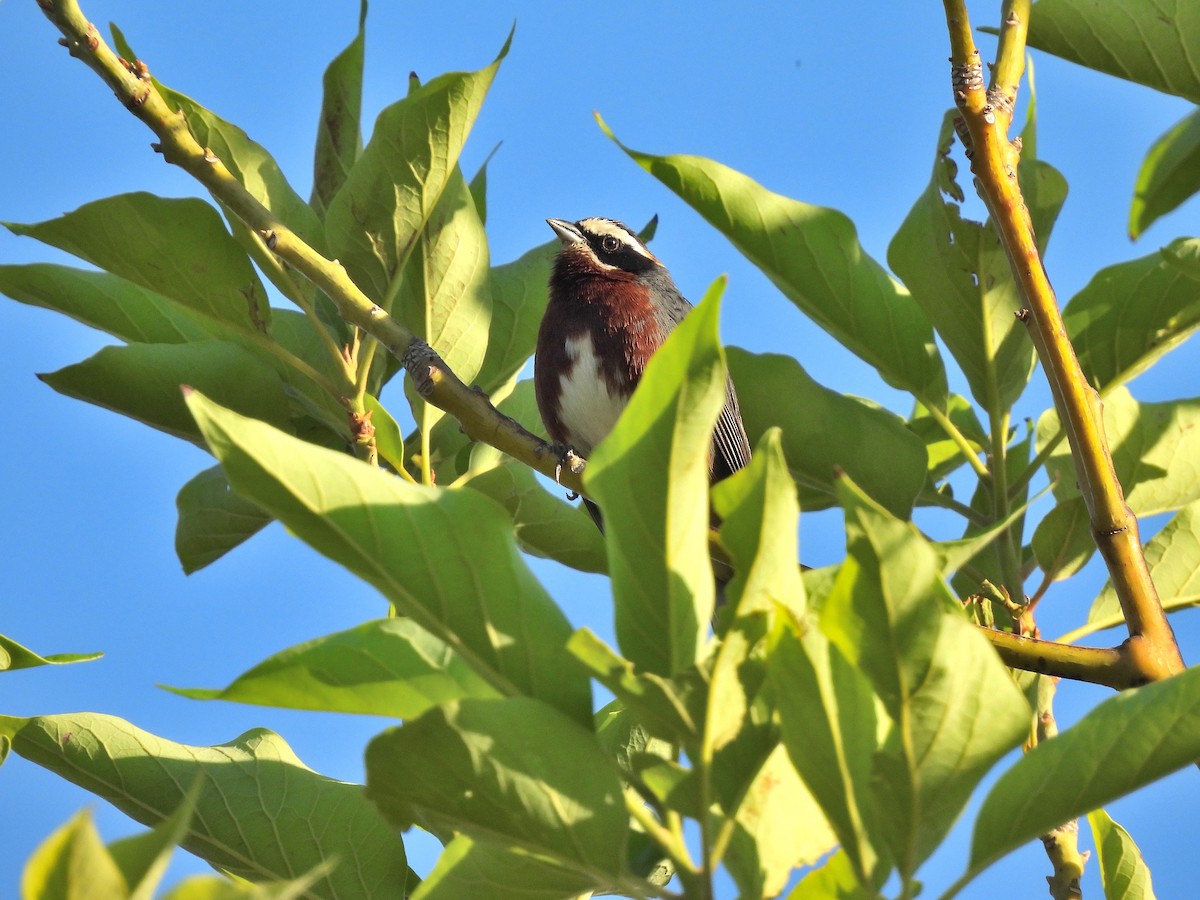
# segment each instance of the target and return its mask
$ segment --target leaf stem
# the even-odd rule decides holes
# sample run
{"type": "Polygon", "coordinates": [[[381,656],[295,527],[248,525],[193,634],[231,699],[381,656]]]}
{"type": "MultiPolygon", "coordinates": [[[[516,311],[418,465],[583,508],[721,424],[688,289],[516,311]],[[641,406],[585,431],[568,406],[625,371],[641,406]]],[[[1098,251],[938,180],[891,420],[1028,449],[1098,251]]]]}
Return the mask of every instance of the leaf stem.
{"type": "Polygon", "coordinates": [[[353,371],[349,362],[327,326],[320,319],[310,298],[296,283],[277,255],[273,253],[259,233],[248,229],[245,233],[258,245],[260,252],[254,259],[263,267],[269,267],[268,276],[272,282],[307,318],[325,349],[336,370],[341,374],[344,382],[342,393],[348,395],[353,385],[353,371]]]}
{"type": "MultiPolygon", "coordinates": [[[[1141,547],[1136,518],[1127,505],[1107,447],[1098,397],[1085,379],[1064,328],[1054,293],[1041,259],[1016,174],[1016,152],[999,125],[1004,119],[985,90],[979,53],[974,44],[964,0],[944,0],[951,50],[953,96],[969,132],[971,168],[1006,252],[1018,289],[1029,312],[1030,330],[1072,450],[1077,475],[1089,514],[1093,534],[1107,566],[1130,632],[1129,658],[1145,679],[1163,679],[1185,668],[1174,635],[1159,601],[1141,547]]],[[[1023,26],[1004,21],[1000,33],[1008,57],[1023,50],[1023,26]]]]}
{"type": "Polygon", "coordinates": [[[676,868],[677,873],[684,884],[686,895],[691,896],[691,890],[701,875],[690,855],[680,831],[664,827],[645,804],[640,795],[633,788],[626,787],[624,794],[626,807],[631,816],[660,847],[676,868]]]}
{"type": "Polygon", "coordinates": [[[922,403],[930,415],[934,420],[963,453],[968,463],[980,478],[987,479],[991,477],[986,465],[979,457],[977,452],[971,445],[967,438],[948,416],[934,405],[922,403]]]}
{"type": "MultiPolygon", "coordinates": [[[[1007,481],[1007,441],[1009,426],[1009,413],[995,411],[998,399],[989,412],[990,418],[992,449],[992,482],[991,487],[994,521],[1003,522],[1009,518],[1010,508],[1007,481]]],[[[1020,603],[1024,598],[1024,587],[1020,572],[1020,564],[1018,552],[1019,541],[1014,541],[1013,525],[1003,529],[996,540],[1004,583],[1011,600],[1020,603]]]]}

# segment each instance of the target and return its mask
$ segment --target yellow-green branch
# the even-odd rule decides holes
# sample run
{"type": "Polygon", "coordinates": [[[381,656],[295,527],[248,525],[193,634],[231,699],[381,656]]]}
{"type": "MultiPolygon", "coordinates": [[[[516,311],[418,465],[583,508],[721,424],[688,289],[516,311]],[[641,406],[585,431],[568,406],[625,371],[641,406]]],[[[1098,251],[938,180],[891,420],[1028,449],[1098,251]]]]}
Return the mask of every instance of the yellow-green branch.
{"type": "MultiPolygon", "coordinates": [[[[1016,152],[1007,139],[1006,128],[1012,112],[994,106],[983,82],[982,67],[963,0],[944,0],[952,53],[952,91],[970,139],[971,168],[1004,247],[1019,291],[1029,312],[1029,327],[1069,442],[1096,543],[1105,560],[1131,635],[1123,651],[1143,678],[1153,680],[1168,677],[1184,667],[1174,636],[1160,603],[1142,552],[1136,517],[1128,507],[1114,471],[1103,428],[1099,398],[1086,381],[1065,330],[1055,296],[1038,251],[1016,174],[1016,152]]],[[[1014,61],[1024,53],[1025,16],[1017,11],[1024,3],[1005,3],[1006,19],[1000,27],[1004,66],[997,68],[1007,80],[1019,74],[1014,61]]]]}
{"type": "Polygon", "coordinates": [[[71,53],[95,71],[115,93],[118,100],[157,136],[156,148],[166,160],[191,174],[265,242],[268,249],[328,295],[344,319],[371,335],[401,361],[423,399],[456,418],[470,438],[488,443],[544,474],[558,478],[565,488],[580,492],[583,459],[571,466],[561,466],[557,449],[496,410],[484,394],[468,387],[447,367],[435,351],[369,299],[351,280],[342,265],[316,252],[251,195],[216,155],[195,140],[182,116],[168,106],[138,65],[125,63],[100,37],[96,27],[86,19],[75,0],[39,0],[39,6],[64,36],[63,43],[71,53]]]}

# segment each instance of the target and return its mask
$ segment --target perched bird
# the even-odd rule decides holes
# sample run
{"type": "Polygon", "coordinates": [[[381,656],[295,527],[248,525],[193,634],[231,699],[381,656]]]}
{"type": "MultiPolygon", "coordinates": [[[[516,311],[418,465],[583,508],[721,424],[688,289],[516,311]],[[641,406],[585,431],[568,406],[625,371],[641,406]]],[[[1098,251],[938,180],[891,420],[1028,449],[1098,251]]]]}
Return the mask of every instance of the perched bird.
{"type": "MultiPolygon", "coordinates": [[[[678,290],[669,272],[624,223],[606,218],[586,218],[574,223],[552,218],[546,220],[562,242],[549,283],[549,302],[540,327],[535,356],[535,391],[541,417],[550,437],[587,458],[613,427],[640,380],[648,360],[693,307],[678,290]]],[[[716,425],[710,455],[710,479],[716,482],[748,464],[751,452],[732,381],[726,385],[726,399],[716,425]]],[[[601,520],[593,503],[584,500],[599,525],[601,520]]]]}

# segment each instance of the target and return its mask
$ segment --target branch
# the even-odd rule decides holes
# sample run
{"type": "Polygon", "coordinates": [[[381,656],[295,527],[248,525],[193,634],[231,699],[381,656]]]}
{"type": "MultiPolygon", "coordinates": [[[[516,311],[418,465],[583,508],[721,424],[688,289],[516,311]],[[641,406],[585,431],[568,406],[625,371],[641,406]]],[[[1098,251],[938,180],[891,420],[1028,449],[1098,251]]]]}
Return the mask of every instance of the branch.
{"type": "Polygon", "coordinates": [[[39,6],[64,37],[60,42],[77,58],[94,70],[115,93],[118,100],[159,138],[153,146],[167,161],[190,173],[264,241],[269,250],[327,294],[345,320],[371,335],[402,363],[422,398],[458,419],[469,438],[485,442],[550,477],[557,477],[564,488],[582,493],[581,475],[584,461],[576,456],[560,469],[560,453],[546,441],[530,433],[512,419],[498,412],[482,392],[469,388],[445,364],[435,351],[370,300],[350,279],[342,265],[321,255],[297,236],[245,189],[218,157],[195,140],[181,114],[171,109],[144,73],[146,67],[122,60],[100,37],[96,27],[85,18],[76,0],[38,0],[39,6]]]}
{"type": "Polygon", "coordinates": [[[1045,675],[1097,684],[1119,690],[1145,683],[1145,679],[1135,668],[1127,649],[1128,643],[1117,648],[1099,648],[1083,647],[1024,636],[1010,632],[981,627],[982,633],[992,644],[1003,662],[1010,667],[1045,675]]]}
{"type": "MultiPolygon", "coordinates": [[[[1016,174],[1016,149],[1005,139],[1009,114],[993,106],[984,85],[978,49],[974,45],[964,0],[944,0],[952,53],[952,90],[970,138],[968,153],[979,190],[986,203],[1009,260],[1017,287],[1029,312],[1030,333],[1047,376],[1058,414],[1070,443],[1078,480],[1088,509],[1093,535],[1104,559],[1131,634],[1125,650],[1132,665],[1145,680],[1158,680],[1183,670],[1184,666],[1174,635],[1161,606],[1142,551],[1136,518],[1126,503],[1112,464],[1103,427],[1100,400],[1084,377],[1064,327],[1055,296],[1038,251],[1016,174]]],[[[1017,74],[1011,61],[1023,54],[1024,17],[1011,14],[1025,3],[1005,3],[1006,18],[1000,29],[1004,65],[996,68],[1007,79],[1017,74]]]]}

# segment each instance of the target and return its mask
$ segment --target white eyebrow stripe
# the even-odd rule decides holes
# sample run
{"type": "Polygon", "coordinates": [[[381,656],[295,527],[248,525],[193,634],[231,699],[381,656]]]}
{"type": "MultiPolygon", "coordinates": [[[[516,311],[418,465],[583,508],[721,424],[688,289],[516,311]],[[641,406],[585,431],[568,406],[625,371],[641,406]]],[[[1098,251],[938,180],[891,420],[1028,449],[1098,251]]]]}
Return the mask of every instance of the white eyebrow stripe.
{"type": "Polygon", "coordinates": [[[649,259],[655,259],[638,239],[619,224],[604,218],[594,217],[581,220],[576,224],[587,234],[601,236],[611,236],[616,238],[624,244],[649,259]]]}

